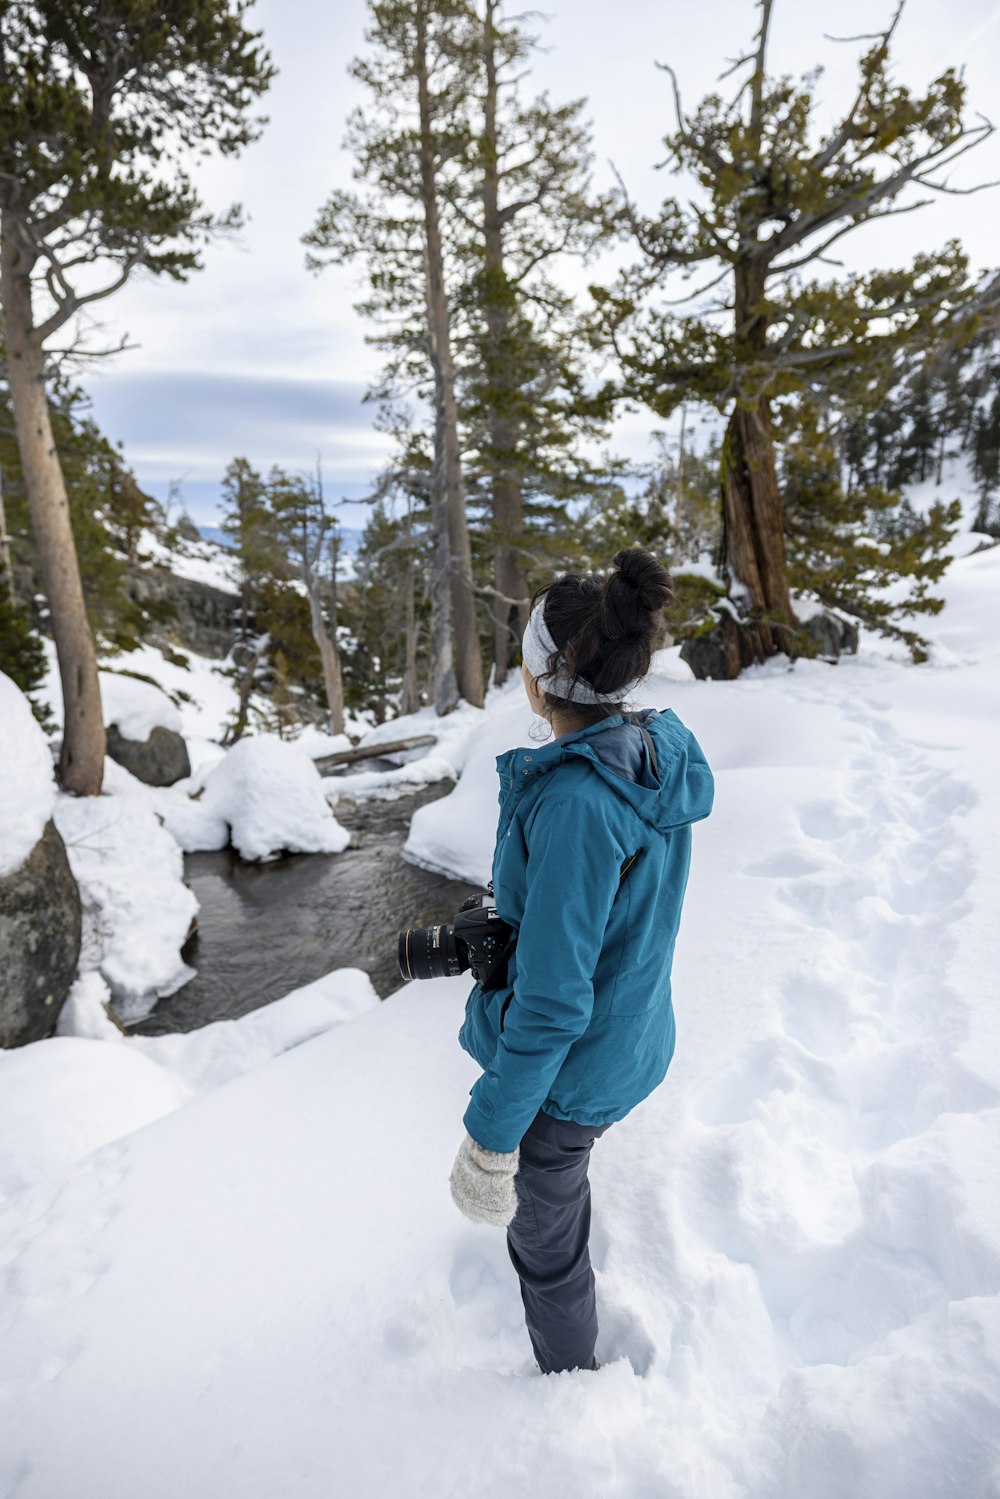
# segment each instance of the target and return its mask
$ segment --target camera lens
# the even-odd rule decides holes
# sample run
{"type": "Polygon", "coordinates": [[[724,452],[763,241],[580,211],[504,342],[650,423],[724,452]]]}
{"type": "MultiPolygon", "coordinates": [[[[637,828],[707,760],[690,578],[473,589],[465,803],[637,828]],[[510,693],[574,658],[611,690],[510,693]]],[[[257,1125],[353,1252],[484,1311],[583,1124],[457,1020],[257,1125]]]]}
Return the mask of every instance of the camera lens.
{"type": "Polygon", "coordinates": [[[406,929],[398,934],[398,959],[401,976],[405,979],[423,979],[459,974],[469,967],[467,944],[455,935],[454,925],[439,925],[434,927],[406,929]]]}

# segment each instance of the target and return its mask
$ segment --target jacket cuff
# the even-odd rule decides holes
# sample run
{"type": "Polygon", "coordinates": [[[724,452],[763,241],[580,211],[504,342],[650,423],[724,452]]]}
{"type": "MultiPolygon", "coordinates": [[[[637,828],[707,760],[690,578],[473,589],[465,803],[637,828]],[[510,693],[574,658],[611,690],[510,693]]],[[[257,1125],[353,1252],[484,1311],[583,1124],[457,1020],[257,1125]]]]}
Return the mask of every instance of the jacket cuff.
{"type": "Polygon", "coordinates": [[[476,1104],[471,1098],[463,1118],[464,1126],[472,1139],[485,1150],[506,1154],[519,1149],[521,1136],[513,1137],[508,1127],[506,1131],[500,1126],[476,1104]]]}

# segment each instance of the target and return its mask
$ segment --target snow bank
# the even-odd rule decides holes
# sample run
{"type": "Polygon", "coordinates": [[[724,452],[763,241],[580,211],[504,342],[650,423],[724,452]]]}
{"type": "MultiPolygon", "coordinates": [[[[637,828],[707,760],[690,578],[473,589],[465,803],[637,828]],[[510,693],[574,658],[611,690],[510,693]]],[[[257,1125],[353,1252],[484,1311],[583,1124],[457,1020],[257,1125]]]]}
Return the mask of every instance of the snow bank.
{"type": "Polygon", "coordinates": [[[298,747],[304,750],[314,760],[325,756],[348,751],[354,747],[348,733],[333,735],[311,724],[305,726],[294,741],[298,747]]]}
{"type": "MultiPolygon", "coordinates": [[[[322,781],[308,754],[296,745],[268,734],[240,740],[207,775],[200,800],[202,817],[229,827],[232,844],[245,860],[272,859],[282,852],[341,852],[350,842],[350,833],[337,822],[325,798],[322,781]]],[[[212,842],[209,847],[223,846],[212,842]]]]}
{"type": "Polygon", "coordinates": [[[139,546],[143,559],[166,568],[177,577],[201,583],[235,595],[241,590],[239,559],[233,550],[206,538],[177,537],[171,547],[167,547],[154,531],[147,529],[140,533],[139,546]]]}
{"type": "Polygon", "coordinates": [[[299,1045],[378,1006],[381,1002],[368,974],[358,968],[340,968],[238,1019],[215,1022],[188,1033],[129,1037],[126,1043],[166,1068],[196,1093],[205,1093],[299,1045]]]}
{"type": "Polygon", "coordinates": [[[182,729],[181,717],[168,696],[160,687],[117,672],[101,671],[99,677],[105,725],[116,725],[123,737],[141,741],[147,739],[155,727],[162,727],[180,733],[182,729]]]}
{"type": "MultiPolygon", "coordinates": [[[[123,683],[146,688],[155,694],[156,688],[124,675],[129,671],[148,677],[161,684],[166,705],[154,698],[147,699],[168,718],[174,700],[178,704],[175,717],[163,726],[178,728],[186,740],[193,769],[197,771],[218,759],[223,752],[217,741],[222,737],[227,720],[235,707],[236,695],[232,680],[225,676],[225,663],[182,651],[175,652],[176,659],[169,660],[153,645],[143,645],[134,650],[116,654],[111,659],[111,669],[101,673],[102,695],[105,690],[105,677],[112,679],[109,691],[127,713],[129,698],[134,705],[137,699],[123,683]]],[[[58,719],[63,717],[62,694],[54,648],[51,641],[42,640],[49,663],[42,693],[58,719]]]]}
{"type": "Polygon", "coordinates": [[[486,695],[486,707],[478,708],[463,701],[451,712],[440,718],[432,707],[422,708],[413,713],[390,720],[367,731],[359,742],[365,747],[421,735],[432,735],[437,742],[433,745],[394,753],[388,757],[400,764],[412,764],[430,751],[444,758],[458,773],[463,770],[466,756],[491,717],[512,694],[519,693],[523,696],[520,673],[516,672],[502,688],[490,687],[486,695]]]}
{"type": "Polygon", "coordinates": [[[182,1081],[138,1052],[93,1039],[56,1037],[0,1052],[0,1199],[13,1196],[51,1173],[67,1167],[102,1146],[175,1109],[191,1095],[182,1081]]]}
{"type": "Polygon", "coordinates": [[[0,671],[0,877],[13,873],[24,863],[39,840],[51,816],[56,796],[52,759],[47,739],[33,715],[28,700],[12,680],[0,671]]]}
{"type": "Polygon", "coordinates": [[[506,749],[529,742],[531,733],[539,734],[542,722],[530,711],[519,674],[517,680],[505,685],[481,725],[473,743],[460,745],[464,770],[453,792],[414,811],[403,853],[406,859],[424,868],[482,885],[489,879],[498,813],[498,785],[495,758],[506,749]]]}
{"type": "Polygon", "coordinates": [[[20,1193],[50,1174],[73,1165],[103,1145],[135,1131],[152,1120],[380,1004],[368,975],[357,968],[338,969],[281,999],[236,1020],[215,1022],[192,1032],[149,1037],[123,1034],[103,1008],[111,993],[98,972],[85,973],[76,982],[58,1018],[57,1037],[0,1053],[0,1199],[20,1193]]]}
{"type": "Polygon", "coordinates": [[[78,798],[60,795],[55,808],[55,822],[65,842],[70,865],[79,886],[83,908],[83,941],[80,964],[81,971],[99,970],[112,987],[125,1019],[146,1013],[157,998],[177,990],[195,972],[179,956],[197,908],[197,899],[183,883],[183,853],[149,806],[139,798],[105,793],[99,796],[78,798]]]}

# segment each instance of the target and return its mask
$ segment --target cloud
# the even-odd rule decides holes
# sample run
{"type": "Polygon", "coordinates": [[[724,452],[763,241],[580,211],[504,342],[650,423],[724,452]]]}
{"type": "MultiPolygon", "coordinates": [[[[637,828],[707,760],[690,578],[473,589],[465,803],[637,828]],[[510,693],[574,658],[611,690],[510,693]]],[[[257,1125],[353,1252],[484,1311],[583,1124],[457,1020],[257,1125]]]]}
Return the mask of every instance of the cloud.
{"type": "Polygon", "coordinates": [[[217,373],[203,370],[121,371],[93,375],[88,382],[94,420],[110,439],[123,444],[126,459],[147,491],[165,500],[171,480],[179,482],[184,503],[199,522],[214,521],[223,472],[233,457],[244,456],[265,473],[274,463],[295,470],[312,470],[318,454],[322,460],[327,491],[333,501],[367,493],[387,453],[387,440],[371,429],[373,410],[361,404],[365,387],[361,382],[251,373],[217,373]]]}
{"type": "Polygon", "coordinates": [[[370,451],[377,463],[381,445],[377,435],[371,433],[371,409],[362,406],[363,384],[348,381],[192,370],[122,372],[90,378],[89,387],[95,420],[111,439],[123,442],[129,459],[168,451],[181,461],[207,458],[224,466],[234,454],[245,453],[261,461],[312,463],[316,450],[352,448],[357,452],[370,451]]]}

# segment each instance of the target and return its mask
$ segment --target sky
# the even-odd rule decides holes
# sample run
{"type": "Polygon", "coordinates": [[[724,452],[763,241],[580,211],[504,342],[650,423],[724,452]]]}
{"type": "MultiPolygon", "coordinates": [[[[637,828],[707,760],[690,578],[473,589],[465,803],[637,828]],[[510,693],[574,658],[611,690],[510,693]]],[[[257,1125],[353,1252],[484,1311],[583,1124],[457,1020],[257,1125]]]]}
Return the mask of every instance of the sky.
{"type": "MultiPolygon", "coordinates": [[[[348,112],[363,96],[346,69],[364,46],[364,0],[259,0],[250,13],[280,71],[260,107],[270,117],[262,136],[238,158],[201,162],[195,174],[207,206],[216,212],[241,201],[248,222],[239,235],[208,247],[203,270],[182,285],[142,274],[97,309],[99,339],[109,346],[125,336],[132,348],[84,368],[77,379],[92,399],[94,418],[124,452],[144,488],[163,499],[172,485],[189,513],[202,524],[217,523],[220,480],[230,459],[240,454],[261,468],[312,469],[321,454],[328,492],[346,526],[363,526],[367,510],[363,503],[387,451],[362,397],[380,362],[353,307],[362,290],[361,265],[309,273],[301,240],[332,187],[351,185],[351,157],[341,146],[348,112]]],[[[758,14],[751,0],[710,0],[671,7],[660,0],[574,0],[549,11],[538,27],[545,45],[525,86],[548,89],[555,103],[586,96],[593,128],[595,188],[609,188],[616,168],[640,207],[649,210],[681,184],[656,166],[673,119],[669,78],[655,63],[675,67],[686,107],[714,88],[719,74],[751,41],[758,14]]],[[[965,67],[969,117],[996,109],[995,80],[1000,62],[999,0],[908,0],[894,40],[895,77],[918,91],[947,66],[965,67]]],[[[823,118],[847,105],[863,43],[833,40],[882,27],[892,14],[892,0],[852,0],[806,5],[777,0],[772,22],[769,69],[798,75],[822,63],[817,91],[823,118]]],[[[849,268],[905,264],[913,254],[959,236],[975,270],[998,264],[999,187],[968,196],[942,195],[920,211],[859,230],[837,248],[849,268]]],[[[955,187],[1000,178],[1000,130],[951,169],[955,187]]],[[[635,412],[618,421],[614,450],[638,461],[651,455],[655,418],[635,412]]]]}

